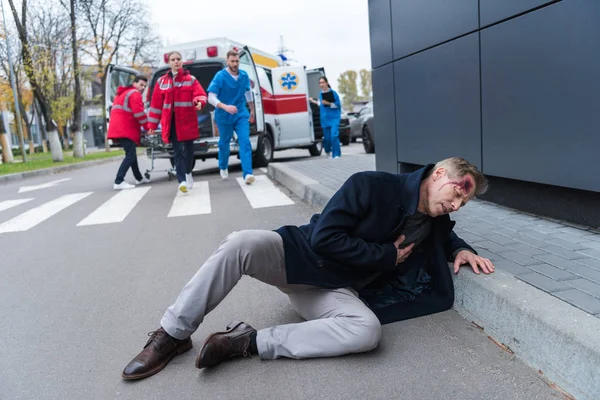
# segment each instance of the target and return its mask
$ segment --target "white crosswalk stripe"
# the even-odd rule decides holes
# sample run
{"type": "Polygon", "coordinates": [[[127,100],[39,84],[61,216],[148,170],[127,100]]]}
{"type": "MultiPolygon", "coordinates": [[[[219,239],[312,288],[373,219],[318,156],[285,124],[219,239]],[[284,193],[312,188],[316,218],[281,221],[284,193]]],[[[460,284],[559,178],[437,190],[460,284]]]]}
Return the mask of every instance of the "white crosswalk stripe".
{"type": "Polygon", "coordinates": [[[104,224],[122,222],[137,204],[152,187],[145,187],[143,188],[128,189],[120,192],[115,195],[98,208],[76,226],[82,226],[104,224]]]}
{"type": "Polygon", "coordinates": [[[206,214],[211,214],[211,205],[209,189],[209,183],[206,181],[201,181],[199,182],[195,182],[193,189],[187,193],[182,193],[178,191],[170,211],[167,217],[175,217],[195,215],[206,214]]]}
{"type": "Polygon", "coordinates": [[[26,186],[20,187],[18,193],[30,192],[31,191],[48,188],[53,187],[63,182],[65,182],[71,180],[71,178],[63,178],[65,179],[61,179],[53,181],[38,185],[30,186],[26,186]]]}
{"type": "Polygon", "coordinates": [[[0,225],[0,233],[15,232],[26,231],[42,222],[68,207],[74,204],[92,194],[92,192],[85,192],[65,195],[27,211],[0,225]]]}
{"type": "Polygon", "coordinates": [[[30,201],[34,199],[32,198],[25,198],[27,199],[9,200],[0,202],[0,211],[3,211],[25,203],[30,201]]]}
{"type": "MultiPolygon", "coordinates": [[[[86,226],[118,223],[123,222],[149,191],[152,187],[146,186],[121,191],[115,194],[79,222],[76,226],[86,226]]],[[[93,194],[93,192],[84,192],[65,195],[28,210],[7,221],[0,224],[0,233],[27,231],[81,200],[93,194]]],[[[169,211],[153,211],[155,217],[171,218],[211,214],[212,210],[210,184],[220,184],[220,181],[201,181],[195,182],[194,188],[187,193],[176,192],[169,211]]],[[[242,178],[236,178],[238,184],[252,208],[257,209],[293,205],[294,201],[280,190],[266,175],[258,175],[253,185],[246,185],[242,178]]],[[[0,201],[0,212],[31,202],[33,198],[0,201]]],[[[238,191],[234,196],[243,196],[238,191]]]]}
{"type": "Polygon", "coordinates": [[[237,181],[247,198],[253,208],[262,208],[280,206],[295,204],[289,197],[279,190],[267,176],[259,175],[256,179],[255,183],[251,185],[246,185],[243,179],[238,177],[237,181]]]}

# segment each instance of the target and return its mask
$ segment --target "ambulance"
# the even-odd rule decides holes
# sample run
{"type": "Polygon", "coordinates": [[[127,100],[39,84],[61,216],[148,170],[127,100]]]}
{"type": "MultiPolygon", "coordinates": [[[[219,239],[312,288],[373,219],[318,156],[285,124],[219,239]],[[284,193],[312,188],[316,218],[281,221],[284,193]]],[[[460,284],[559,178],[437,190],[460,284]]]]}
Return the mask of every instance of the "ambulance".
{"type": "MultiPolygon", "coordinates": [[[[294,148],[307,149],[311,156],[319,156],[322,152],[322,131],[319,120],[319,107],[309,102],[309,97],[318,98],[319,92],[318,80],[324,75],[324,68],[308,70],[300,65],[285,65],[279,56],[265,52],[226,38],[216,38],[169,46],[162,55],[159,67],[150,79],[145,98],[147,107],[157,80],[169,70],[167,55],[167,51],[177,51],[181,53],[185,68],[195,77],[206,91],[216,73],[226,67],[226,55],[229,50],[237,50],[240,57],[240,66],[250,77],[256,117],[254,122],[250,124],[251,142],[253,154],[253,163],[255,167],[265,167],[272,161],[274,151],[294,148]]],[[[214,107],[209,104],[198,112],[200,138],[194,142],[194,157],[203,161],[218,157],[219,132],[214,119],[214,107]]],[[[139,73],[134,69],[111,65],[107,68],[106,103],[107,119],[110,114],[110,108],[118,86],[129,85],[139,73]]],[[[154,151],[154,158],[169,158],[173,164],[173,151],[170,145],[163,144],[159,149],[154,151]]],[[[234,137],[230,145],[232,155],[238,154],[239,147],[234,137]]]]}

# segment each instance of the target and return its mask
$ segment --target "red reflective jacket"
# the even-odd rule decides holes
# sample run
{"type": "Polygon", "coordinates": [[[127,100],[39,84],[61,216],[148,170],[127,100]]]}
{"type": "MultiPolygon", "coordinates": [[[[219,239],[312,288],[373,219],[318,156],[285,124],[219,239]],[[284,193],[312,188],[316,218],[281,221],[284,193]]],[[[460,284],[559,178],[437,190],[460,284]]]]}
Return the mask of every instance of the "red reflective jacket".
{"type": "Polygon", "coordinates": [[[141,94],[137,89],[132,86],[126,87],[118,87],[116,96],[111,109],[108,132],[108,139],[128,138],[140,145],[140,127],[144,127],[144,129],[148,129],[148,119],[145,112],[141,94]]]}
{"type": "Polygon", "coordinates": [[[165,143],[170,143],[170,134],[173,109],[175,113],[175,120],[176,132],[178,141],[194,140],[199,138],[199,132],[198,119],[195,107],[196,103],[200,102],[203,108],[207,103],[207,96],[205,91],[195,77],[190,74],[187,70],[180,69],[174,81],[170,72],[159,78],[154,89],[149,111],[149,129],[157,129],[159,122],[162,128],[162,138],[165,143]]]}

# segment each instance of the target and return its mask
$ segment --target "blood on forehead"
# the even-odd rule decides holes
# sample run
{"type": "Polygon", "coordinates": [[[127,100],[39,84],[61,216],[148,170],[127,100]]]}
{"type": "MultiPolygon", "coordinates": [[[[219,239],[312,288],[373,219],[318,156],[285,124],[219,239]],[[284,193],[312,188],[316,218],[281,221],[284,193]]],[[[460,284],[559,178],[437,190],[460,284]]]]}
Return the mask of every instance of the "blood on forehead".
{"type": "Polygon", "coordinates": [[[474,184],[472,178],[468,175],[464,176],[460,181],[451,181],[450,183],[458,187],[464,191],[466,195],[468,195],[474,186],[474,184]]]}

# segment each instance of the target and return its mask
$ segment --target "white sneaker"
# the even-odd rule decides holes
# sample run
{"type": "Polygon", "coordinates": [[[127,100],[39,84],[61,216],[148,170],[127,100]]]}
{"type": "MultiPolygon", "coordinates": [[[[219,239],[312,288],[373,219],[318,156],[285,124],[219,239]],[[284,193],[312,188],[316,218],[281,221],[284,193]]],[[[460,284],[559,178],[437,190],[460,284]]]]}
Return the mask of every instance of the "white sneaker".
{"type": "Polygon", "coordinates": [[[130,189],[135,188],[135,186],[130,184],[127,182],[123,181],[122,183],[113,185],[113,189],[116,190],[130,189]]]}
{"type": "Polygon", "coordinates": [[[187,187],[189,190],[193,189],[193,186],[194,182],[192,174],[190,173],[191,174],[186,174],[186,181],[187,187]]]}
{"type": "Polygon", "coordinates": [[[228,170],[226,169],[224,170],[220,170],[220,174],[222,179],[227,179],[228,177],[228,170]]]}
{"type": "Polygon", "coordinates": [[[331,153],[327,153],[327,151],[325,154],[327,158],[331,158],[331,153]]]}
{"type": "Polygon", "coordinates": [[[337,157],[333,157],[333,159],[338,159],[341,157],[339,156],[335,156],[337,157]]]}
{"type": "Polygon", "coordinates": [[[178,190],[183,193],[187,193],[188,192],[188,188],[186,182],[181,182],[179,185],[178,190]]]}
{"type": "Polygon", "coordinates": [[[250,174],[248,174],[245,179],[245,183],[248,185],[249,185],[255,182],[255,178],[254,175],[250,174]]]}
{"type": "Polygon", "coordinates": [[[143,178],[141,179],[143,180],[140,180],[136,181],[137,186],[138,185],[143,184],[147,184],[151,183],[151,180],[145,177],[143,178]]]}

